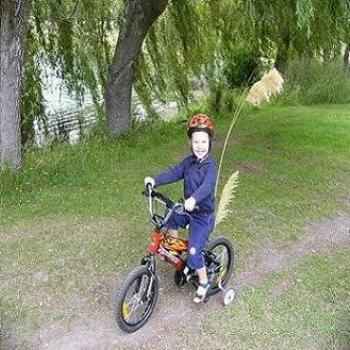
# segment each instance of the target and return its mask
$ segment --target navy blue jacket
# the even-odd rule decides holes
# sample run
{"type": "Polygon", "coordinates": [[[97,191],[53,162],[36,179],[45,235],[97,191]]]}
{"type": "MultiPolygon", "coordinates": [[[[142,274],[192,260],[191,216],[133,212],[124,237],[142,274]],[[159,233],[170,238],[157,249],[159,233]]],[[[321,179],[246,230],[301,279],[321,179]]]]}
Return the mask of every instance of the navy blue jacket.
{"type": "Polygon", "coordinates": [[[199,162],[193,154],[185,158],[177,165],[163,172],[154,179],[156,187],[162,185],[173,183],[183,179],[184,181],[184,198],[194,197],[196,199],[196,203],[199,207],[199,214],[212,214],[215,210],[215,187],[217,179],[217,166],[215,160],[209,155],[199,162]]]}

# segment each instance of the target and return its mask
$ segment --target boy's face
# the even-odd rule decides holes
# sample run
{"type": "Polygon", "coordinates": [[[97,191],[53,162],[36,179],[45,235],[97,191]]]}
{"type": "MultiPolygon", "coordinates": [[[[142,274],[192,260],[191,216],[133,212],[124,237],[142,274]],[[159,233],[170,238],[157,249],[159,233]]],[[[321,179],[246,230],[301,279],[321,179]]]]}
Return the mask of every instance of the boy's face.
{"type": "Polygon", "coordinates": [[[192,133],[192,134],[190,142],[190,145],[192,149],[193,153],[197,158],[199,160],[203,159],[208,153],[209,151],[210,142],[208,133],[203,131],[196,131],[192,133]]]}

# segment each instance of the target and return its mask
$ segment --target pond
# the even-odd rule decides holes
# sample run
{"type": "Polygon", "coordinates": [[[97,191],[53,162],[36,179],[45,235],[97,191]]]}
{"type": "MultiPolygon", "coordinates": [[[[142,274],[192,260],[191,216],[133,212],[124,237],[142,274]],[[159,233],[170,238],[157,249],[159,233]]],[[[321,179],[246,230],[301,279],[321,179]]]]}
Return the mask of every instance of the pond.
{"type": "MultiPolygon", "coordinates": [[[[35,142],[38,147],[43,147],[49,144],[55,139],[72,144],[76,144],[82,136],[89,132],[99,119],[98,115],[91,96],[88,90],[84,96],[84,100],[79,102],[75,98],[70,95],[61,78],[57,77],[53,69],[45,66],[45,73],[42,74],[42,81],[44,85],[43,92],[44,104],[47,121],[46,131],[43,122],[38,119],[34,120],[35,142]]],[[[172,100],[167,103],[155,101],[153,107],[163,120],[167,120],[179,112],[178,104],[172,100]]],[[[133,91],[132,116],[137,120],[143,120],[147,118],[147,113],[138,98],[137,94],[133,91]]],[[[202,98],[204,94],[203,89],[190,92],[195,100],[202,98]]]]}

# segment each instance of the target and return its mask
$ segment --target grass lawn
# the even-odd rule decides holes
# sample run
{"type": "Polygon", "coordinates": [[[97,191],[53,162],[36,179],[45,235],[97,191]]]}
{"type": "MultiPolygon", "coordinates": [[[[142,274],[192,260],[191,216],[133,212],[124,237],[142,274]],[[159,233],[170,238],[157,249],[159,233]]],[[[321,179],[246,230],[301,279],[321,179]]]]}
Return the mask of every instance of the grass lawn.
{"type": "MultiPolygon", "coordinates": [[[[111,140],[98,134],[73,147],[60,145],[44,150],[29,151],[25,156],[23,172],[14,179],[3,173],[0,177],[0,258],[0,313],[4,345],[8,338],[25,334],[29,343],[43,325],[51,322],[67,325],[85,308],[98,309],[100,302],[109,304],[114,286],[120,275],[137,264],[148,244],[151,227],[148,223],[145,201],[141,194],[144,176],[154,174],[179,160],[188,152],[183,122],[178,121],[139,128],[135,133],[111,140]]],[[[266,242],[273,242],[277,249],[282,249],[295,241],[307,222],[348,210],[350,203],[350,105],[322,105],[310,107],[270,107],[259,110],[245,109],[232,134],[219,184],[219,191],[233,171],[240,170],[240,182],[234,203],[232,215],[218,227],[214,235],[222,232],[235,243],[237,254],[236,272],[244,271],[266,242]]],[[[241,349],[260,348],[287,348],[304,349],[315,343],[315,349],[344,345],[349,339],[349,329],[345,326],[350,304],[348,290],[350,275],[345,266],[350,256],[349,249],[305,261],[299,266],[272,276],[259,287],[240,298],[236,306],[213,318],[209,318],[203,330],[203,337],[223,328],[223,337],[234,335],[241,349]],[[283,280],[292,281],[281,295],[273,296],[274,287],[283,280]],[[324,306],[326,311],[317,310],[317,305],[324,306]],[[307,333],[301,338],[300,329],[307,333]],[[333,300],[326,296],[330,290],[333,300]],[[286,334],[286,327],[292,330],[286,334]]],[[[230,123],[230,115],[222,115],[216,119],[217,132],[213,153],[218,160],[225,135],[230,123]]],[[[181,184],[164,187],[164,192],[175,199],[181,198],[181,184]]]]}
{"type": "Polygon", "coordinates": [[[348,349],[350,338],[349,322],[350,318],[349,290],[350,268],[348,262],[350,249],[342,249],[332,254],[325,254],[307,259],[296,267],[272,275],[259,286],[237,299],[235,307],[225,309],[220,313],[211,314],[205,323],[203,333],[203,347],[206,342],[218,342],[226,345],[220,349],[266,349],[348,349]]]}

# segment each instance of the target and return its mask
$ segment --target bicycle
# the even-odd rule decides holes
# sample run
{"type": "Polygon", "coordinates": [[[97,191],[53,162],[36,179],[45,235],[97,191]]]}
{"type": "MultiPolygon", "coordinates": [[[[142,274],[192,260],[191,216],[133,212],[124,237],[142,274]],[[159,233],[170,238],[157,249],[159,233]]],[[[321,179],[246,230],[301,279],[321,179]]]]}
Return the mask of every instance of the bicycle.
{"type": "MultiPolygon", "coordinates": [[[[151,220],[155,227],[148,250],[148,254],[143,257],[140,265],[127,275],[119,287],[115,299],[115,317],[119,328],[128,333],[133,333],[146,324],[153,312],[158,298],[159,282],[156,272],[156,255],[166,262],[170,263],[175,268],[174,281],[178,287],[182,287],[190,281],[197,289],[199,281],[195,271],[190,269],[186,265],[186,259],[188,244],[186,239],[170,236],[165,228],[165,226],[174,212],[189,215],[185,211],[182,199],[176,203],[155,190],[149,185],[143,193],[148,199],[148,208],[151,220]],[[154,212],[154,201],[160,202],[165,208],[164,214],[160,215],[154,212]]],[[[234,259],[234,249],[231,241],[222,236],[220,236],[208,243],[203,253],[207,270],[208,279],[212,285],[207,294],[205,301],[211,296],[222,291],[222,301],[225,306],[233,302],[235,295],[234,289],[226,285],[233,271],[234,259]]]]}

